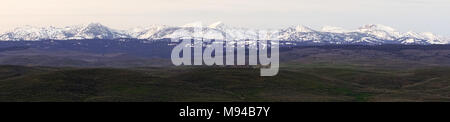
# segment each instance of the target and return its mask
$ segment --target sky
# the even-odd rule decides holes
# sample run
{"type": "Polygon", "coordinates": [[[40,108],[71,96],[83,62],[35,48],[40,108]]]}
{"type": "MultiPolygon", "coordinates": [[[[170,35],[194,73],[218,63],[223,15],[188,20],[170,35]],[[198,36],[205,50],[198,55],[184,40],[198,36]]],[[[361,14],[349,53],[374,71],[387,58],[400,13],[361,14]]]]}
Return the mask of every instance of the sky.
{"type": "Polygon", "coordinates": [[[0,5],[0,31],[10,30],[18,26],[30,25],[35,26],[60,26],[82,24],[86,24],[92,22],[98,22],[110,27],[118,29],[123,29],[138,26],[156,24],[171,25],[175,26],[197,21],[201,21],[207,25],[216,21],[222,21],[229,25],[241,27],[256,28],[280,28],[297,25],[303,25],[318,29],[324,26],[336,26],[351,29],[355,29],[366,24],[381,24],[391,26],[402,32],[411,30],[419,32],[431,32],[446,36],[450,36],[450,0],[1,0],[0,5]]]}

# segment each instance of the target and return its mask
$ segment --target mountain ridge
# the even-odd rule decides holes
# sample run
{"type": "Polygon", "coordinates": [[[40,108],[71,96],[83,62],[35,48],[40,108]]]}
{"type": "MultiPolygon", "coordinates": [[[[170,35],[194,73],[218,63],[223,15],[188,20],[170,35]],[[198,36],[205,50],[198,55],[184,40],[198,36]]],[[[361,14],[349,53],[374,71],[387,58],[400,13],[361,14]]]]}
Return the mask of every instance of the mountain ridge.
{"type": "Polygon", "coordinates": [[[391,27],[379,24],[372,24],[364,25],[355,30],[349,30],[339,27],[325,26],[320,30],[316,30],[306,26],[302,25],[293,26],[279,29],[271,30],[240,28],[229,26],[219,21],[206,26],[200,22],[196,22],[179,26],[155,25],[137,27],[126,30],[119,30],[113,29],[99,23],[92,23],[84,25],[78,25],[62,27],[38,27],[28,26],[18,27],[12,30],[0,34],[0,41],[28,41],[51,40],[69,40],[92,39],[112,39],[127,38],[140,39],[155,40],[167,38],[196,37],[200,38],[213,39],[244,40],[248,39],[253,40],[274,39],[278,39],[282,41],[303,42],[331,44],[425,44],[450,44],[450,39],[427,32],[420,33],[411,31],[403,33],[398,31],[391,27]]]}

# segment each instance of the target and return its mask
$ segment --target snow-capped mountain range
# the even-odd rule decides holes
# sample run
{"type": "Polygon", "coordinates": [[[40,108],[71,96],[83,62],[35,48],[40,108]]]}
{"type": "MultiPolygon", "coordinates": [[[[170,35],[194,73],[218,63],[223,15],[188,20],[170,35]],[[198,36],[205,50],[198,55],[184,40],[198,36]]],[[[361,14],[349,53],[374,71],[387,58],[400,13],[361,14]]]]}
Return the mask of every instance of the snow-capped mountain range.
{"type": "Polygon", "coordinates": [[[103,39],[116,39],[125,38],[142,39],[155,40],[167,38],[173,38],[194,37],[210,39],[248,40],[278,39],[282,41],[302,42],[309,43],[338,44],[450,44],[450,39],[427,32],[423,33],[419,33],[410,31],[405,33],[396,31],[394,28],[378,24],[365,25],[355,30],[347,30],[340,27],[325,26],[320,30],[315,30],[305,26],[295,26],[273,30],[267,30],[243,28],[239,28],[226,25],[222,22],[218,22],[205,26],[200,22],[196,22],[180,26],[154,25],[134,28],[126,30],[118,30],[110,28],[98,23],[93,23],[85,25],[68,26],[63,28],[53,27],[35,27],[29,26],[19,27],[9,31],[0,34],[0,41],[29,41],[52,40],[103,39]]]}

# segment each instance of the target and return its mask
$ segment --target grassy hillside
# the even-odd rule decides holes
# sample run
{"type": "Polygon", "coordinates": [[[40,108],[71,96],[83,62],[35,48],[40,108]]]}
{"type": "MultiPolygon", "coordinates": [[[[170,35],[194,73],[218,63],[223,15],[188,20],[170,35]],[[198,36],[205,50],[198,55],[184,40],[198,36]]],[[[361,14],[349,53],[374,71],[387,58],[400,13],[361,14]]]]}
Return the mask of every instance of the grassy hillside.
{"type": "Polygon", "coordinates": [[[4,66],[0,66],[0,101],[450,101],[450,67],[426,67],[410,69],[390,69],[331,64],[327,65],[290,63],[281,65],[280,74],[275,77],[259,77],[259,69],[250,68],[200,67],[176,67],[156,68],[152,67],[119,69],[101,68],[60,68],[38,67],[4,66]]]}

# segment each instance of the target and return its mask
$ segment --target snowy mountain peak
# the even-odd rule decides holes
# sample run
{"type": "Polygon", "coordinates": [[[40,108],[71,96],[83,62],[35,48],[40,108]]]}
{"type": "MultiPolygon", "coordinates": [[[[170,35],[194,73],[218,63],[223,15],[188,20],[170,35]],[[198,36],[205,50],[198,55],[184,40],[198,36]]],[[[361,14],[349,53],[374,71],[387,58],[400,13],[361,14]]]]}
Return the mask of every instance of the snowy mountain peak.
{"type": "Polygon", "coordinates": [[[426,39],[431,40],[436,40],[440,38],[434,34],[430,32],[424,32],[420,34],[423,35],[426,39]]]}
{"type": "Polygon", "coordinates": [[[369,24],[361,27],[357,30],[357,32],[366,33],[374,36],[380,39],[387,40],[396,40],[394,39],[399,38],[403,35],[401,33],[396,31],[397,30],[391,27],[379,24],[369,24]]]}
{"type": "Polygon", "coordinates": [[[85,31],[96,32],[100,32],[98,31],[105,32],[111,32],[111,29],[110,28],[99,23],[91,23],[89,24],[82,29],[82,31],[87,32],[85,31]]]}
{"type": "Polygon", "coordinates": [[[0,35],[0,40],[11,40],[15,41],[24,40],[31,40],[29,41],[39,40],[41,37],[48,38],[48,35],[46,31],[45,32],[45,28],[37,27],[26,25],[26,26],[14,28],[13,30],[5,32],[5,33],[0,35]]]}
{"type": "Polygon", "coordinates": [[[345,28],[339,27],[329,26],[326,26],[322,27],[321,31],[324,32],[337,33],[341,33],[348,32],[350,31],[343,29],[345,28]]]}
{"type": "Polygon", "coordinates": [[[448,43],[448,40],[440,36],[438,36],[430,32],[424,32],[419,35],[421,35],[423,39],[427,40],[428,43],[433,44],[444,44],[448,43]]]}
{"type": "Polygon", "coordinates": [[[416,32],[412,31],[409,31],[405,33],[405,36],[416,37],[420,37],[420,34],[416,32]]]}
{"type": "Polygon", "coordinates": [[[141,26],[133,28],[126,30],[125,30],[122,32],[132,37],[134,37],[138,39],[146,39],[150,38],[156,33],[166,28],[169,28],[169,26],[163,25],[151,25],[147,26],[141,26]]]}
{"type": "Polygon", "coordinates": [[[316,31],[306,26],[302,25],[297,25],[295,28],[296,31],[299,32],[306,32],[304,33],[309,32],[314,32],[316,31]]]}
{"type": "Polygon", "coordinates": [[[106,27],[100,23],[96,22],[91,22],[93,23],[90,23],[86,26],[91,27],[106,27]]]}
{"type": "Polygon", "coordinates": [[[196,21],[198,22],[189,23],[179,27],[190,28],[188,27],[195,28],[203,28],[204,27],[202,22],[200,21],[196,21]]]}
{"type": "Polygon", "coordinates": [[[218,21],[218,22],[213,23],[207,27],[210,27],[208,28],[219,29],[223,29],[225,25],[222,21],[218,21]]]}
{"type": "Polygon", "coordinates": [[[105,39],[109,39],[114,38],[114,32],[112,30],[105,26],[99,23],[90,23],[83,29],[75,35],[75,39],[82,39],[86,38],[90,39],[92,38],[105,39]]]}
{"type": "Polygon", "coordinates": [[[389,26],[387,26],[380,24],[367,24],[369,25],[365,25],[359,28],[360,31],[383,31],[390,32],[394,32],[397,31],[393,28],[389,26]]]}

